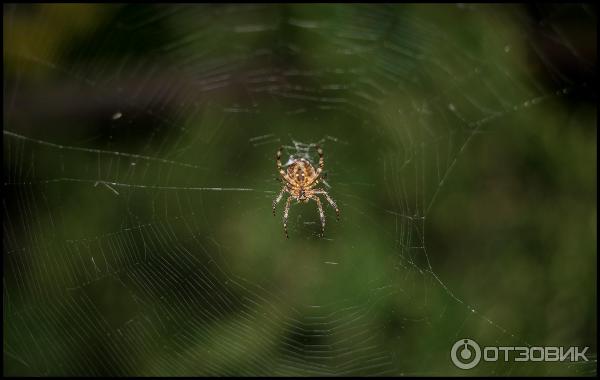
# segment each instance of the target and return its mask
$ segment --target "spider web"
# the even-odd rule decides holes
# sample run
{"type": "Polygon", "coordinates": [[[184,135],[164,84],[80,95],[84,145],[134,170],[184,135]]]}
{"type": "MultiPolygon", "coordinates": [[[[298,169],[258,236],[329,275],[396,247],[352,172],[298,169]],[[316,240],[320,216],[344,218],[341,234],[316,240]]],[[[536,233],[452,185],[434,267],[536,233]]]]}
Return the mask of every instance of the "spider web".
{"type": "MultiPolygon", "coordinates": [[[[454,341],[469,335],[485,345],[584,344],[575,340],[532,342],[519,323],[473,291],[450,264],[443,249],[429,247],[429,224],[458,167],[477,158],[465,158],[473,144],[503,134],[503,126],[592,93],[595,64],[564,25],[565,19],[595,26],[595,10],[585,5],[554,6],[542,9],[492,6],[240,5],[208,6],[81,6],[38,5],[5,7],[4,156],[4,374],[65,375],[429,375],[460,373],[448,359],[454,341]],[[337,202],[342,216],[340,223],[326,202],[327,228],[322,239],[316,205],[292,205],[289,220],[290,240],[284,240],[280,203],[276,219],[271,216],[271,202],[280,189],[274,159],[277,148],[284,145],[284,157],[304,157],[314,162],[317,142],[325,152],[325,188],[337,202]],[[549,43],[579,69],[572,72],[547,51],[549,43]]],[[[543,366],[485,363],[478,368],[484,374],[596,374],[595,352],[590,363],[560,363],[543,366]]],[[[461,270],[482,274],[502,261],[488,256],[489,263],[461,270]]]]}

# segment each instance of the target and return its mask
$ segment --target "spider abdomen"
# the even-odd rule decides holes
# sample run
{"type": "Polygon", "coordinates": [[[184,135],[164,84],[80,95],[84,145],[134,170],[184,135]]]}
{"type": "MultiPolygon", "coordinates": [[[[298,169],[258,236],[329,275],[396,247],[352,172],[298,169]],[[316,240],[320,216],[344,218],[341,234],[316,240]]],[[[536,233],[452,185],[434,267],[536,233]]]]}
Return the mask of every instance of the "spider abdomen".
{"type": "Polygon", "coordinates": [[[290,165],[287,170],[288,176],[295,180],[296,184],[300,186],[306,183],[315,176],[315,169],[307,160],[303,159],[299,159],[290,165]]]}

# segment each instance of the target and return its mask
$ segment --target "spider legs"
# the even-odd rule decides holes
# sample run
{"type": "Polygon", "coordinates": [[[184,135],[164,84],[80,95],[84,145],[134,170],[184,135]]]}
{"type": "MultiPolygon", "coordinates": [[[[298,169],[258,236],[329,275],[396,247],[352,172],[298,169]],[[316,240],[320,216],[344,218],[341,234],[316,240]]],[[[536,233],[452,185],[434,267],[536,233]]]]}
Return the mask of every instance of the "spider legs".
{"type": "MultiPolygon", "coordinates": [[[[289,210],[293,196],[289,196],[287,199],[284,210],[283,217],[284,230],[286,235],[286,238],[289,238],[287,228],[287,222],[289,211],[289,210]]],[[[274,199],[273,204],[273,214],[275,217],[275,210],[276,206],[282,198],[286,190],[286,187],[284,186],[276,198],[274,199]]]]}
{"type": "Polygon", "coordinates": [[[277,167],[281,175],[284,175],[285,173],[282,168],[281,159],[282,151],[283,147],[280,147],[277,152],[276,155],[276,161],[277,167]]]}
{"type": "Polygon", "coordinates": [[[275,217],[275,210],[276,206],[279,202],[281,199],[286,189],[286,187],[284,186],[281,191],[278,195],[274,200],[273,203],[273,214],[275,217]]]}
{"type": "Polygon", "coordinates": [[[284,231],[287,239],[289,237],[287,227],[288,216],[292,200],[295,199],[299,202],[305,202],[309,199],[315,200],[318,208],[322,229],[322,233],[324,236],[325,222],[325,214],[323,210],[323,205],[320,198],[317,194],[323,194],[330,205],[335,209],[338,221],[340,212],[335,202],[324,189],[312,189],[319,183],[319,179],[324,169],[324,159],[323,150],[319,145],[315,145],[319,156],[319,161],[316,171],[313,167],[306,159],[298,159],[293,161],[286,170],[282,164],[281,159],[283,149],[283,145],[276,151],[276,164],[280,175],[284,182],[284,186],[273,202],[273,212],[274,216],[276,206],[281,200],[286,190],[290,195],[286,201],[283,216],[284,231]]]}
{"type": "Polygon", "coordinates": [[[338,208],[334,200],[326,193],[324,193],[325,196],[328,201],[335,210],[336,214],[336,218],[338,221],[340,217],[340,213],[338,208]]]}
{"type": "Polygon", "coordinates": [[[276,154],[276,162],[278,170],[280,174],[284,179],[287,182],[292,182],[291,178],[289,178],[289,177],[283,168],[281,161],[281,158],[283,147],[282,145],[278,150],[276,154]]]}
{"type": "Polygon", "coordinates": [[[326,191],[319,189],[315,189],[314,193],[317,194],[323,194],[326,198],[330,205],[335,209],[336,215],[336,219],[339,220],[340,213],[338,208],[335,202],[329,195],[326,191]]]}
{"type": "Polygon", "coordinates": [[[287,227],[287,222],[290,205],[293,198],[293,196],[289,196],[287,199],[284,211],[283,217],[283,221],[284,229],[286,236],[286,238],[289,238],[287,227]]]}
{"type": "Polygon", "coordinates": [[[323,152],[322,148],[318,145],[316,146],[319,156],[319,161],[318,166],[314,174],[308,181],[305,185],[306,187],[310,186],[311,188],[317,184],[318,182],[319,184],[319,179],[324,168],[324,161],[323,152]]]}
{"type": "Polygon", "coordinates": [[[314,195],[309,198],[316,200],[314,201],[316,201],[320,217],[322,228],[322,236],[324,236],[325,222],[325,215],[322,206],[321,202],[318,196],[314,195]]]}
{"type": "Polygon", "coordinates": [[[324,167],[324,159],[323,152],[322,148],[318,145],[317,146],[317,151],[319,155],[319,162],[318,167],[316,171],[316,176],[318,177],[321,173],[324,167]]]}

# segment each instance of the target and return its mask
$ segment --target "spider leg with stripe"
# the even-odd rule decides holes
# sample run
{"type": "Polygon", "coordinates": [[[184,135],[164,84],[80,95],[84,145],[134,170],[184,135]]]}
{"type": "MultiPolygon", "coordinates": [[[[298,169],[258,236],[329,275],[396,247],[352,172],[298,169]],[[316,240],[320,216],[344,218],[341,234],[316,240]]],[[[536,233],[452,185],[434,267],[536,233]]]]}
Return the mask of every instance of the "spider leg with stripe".
{"type": "Polygon", "coordinates": [[[325,222],[325,215],[322,206],[321,202],[318,196],[314,195],[313,194],[310,198],[310,199],[314,199],[316,201],[320,217],[322,228],[322,236],[324,236],[325,222]]]}
{"type": "Polygon", "coordinates": [[[291,202],[293,198],[293,196],[289,196],[286,202],[283,217],[284,230],[286,235],[286,238],[289,238],[287,227],[287,223],[289,210],[291,202]]]}
{"type": "Polygon", "coordinates": [[[284,179],[285,181],[289,183],[293,183],[293,181],[287,174],[283,168],[282,164],[281,163],[281,158],[283,147],[282,145],[278,150],[276,154],[276,162],[278,170],[280,174],[284,179]]]}
{"type": "Polygon", "coordinates": [[[286,190],[286,186],[284,186],[279,194],[275,199],[273,202],[273,214],[275,217],[275,210],[276,206],[282,198],[286,190]]]}
{"type": "Polygon", "coordinates": [[[316,189],[312,191],[315,194],[323,194],[326,198],[330,205],[335,209],[337,221],[339,218],[340,213],[335,201],[331,198],[327,192],[321,189],[316,189]]]}

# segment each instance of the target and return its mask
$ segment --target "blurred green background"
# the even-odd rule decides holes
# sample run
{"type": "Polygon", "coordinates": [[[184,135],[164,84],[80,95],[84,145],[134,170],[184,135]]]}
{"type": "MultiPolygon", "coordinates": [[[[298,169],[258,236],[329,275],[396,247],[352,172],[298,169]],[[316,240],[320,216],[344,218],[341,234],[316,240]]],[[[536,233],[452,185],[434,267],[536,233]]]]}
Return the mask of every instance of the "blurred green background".
{"type": "Polygon", "coordinates": [[[593,375],[597,373],[596,98],[596,7],[584,5],[511,6],[503,5],[8,5],[4,5],[4,64],[3,313],[4,375],[593,375]],[[288,241],[282,231],[283,201],[273,218],[270,204],[280,189],[274,159],[277,148],[284,145],[284,158],[305,156],[314,161],[317,142],[325,150],[325,188],[338,203],[343,218],[338,222],[328,206],[325,237],[321,237],[316,204],[291,205],[288,241]],[[453,366],[449,349],[460,338],[471,338],[483,346],[588,346],[589,363],[483,362],[468,372],[453,366]]]}

